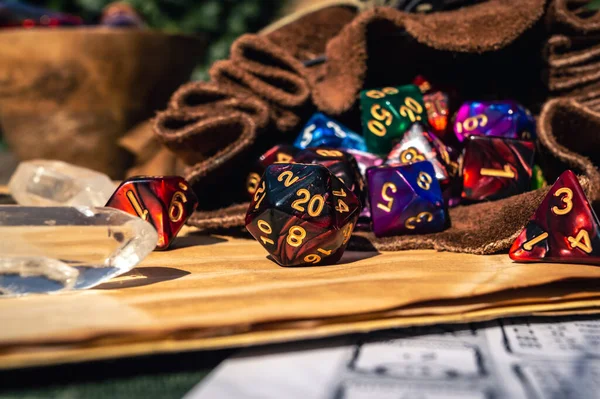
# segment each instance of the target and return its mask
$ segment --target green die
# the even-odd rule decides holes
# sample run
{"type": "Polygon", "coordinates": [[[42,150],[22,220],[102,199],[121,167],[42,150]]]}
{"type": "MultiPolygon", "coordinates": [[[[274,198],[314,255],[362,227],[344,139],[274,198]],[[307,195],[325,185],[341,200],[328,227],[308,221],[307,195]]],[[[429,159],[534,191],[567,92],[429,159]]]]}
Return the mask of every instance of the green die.
{"type": "Polygon", "coordinates": [[[536,190],[542,188],[544,188],[548,186],[548,184],[539,165],[535,164],[533,168],[532,176],[531,185],[532,190],[536,190]]]}
{"type": "Polygon", "coordinates": [[[378,89],[360,91],[360,100],[363,132],[368,150],[373,153],[385,156],[392,148],[394,143],[400,140],[413,123],[418,122],[428,125],[427,115],[421,91],[416,85],[406,85],[398,87],[386,87],[378,89]]]}

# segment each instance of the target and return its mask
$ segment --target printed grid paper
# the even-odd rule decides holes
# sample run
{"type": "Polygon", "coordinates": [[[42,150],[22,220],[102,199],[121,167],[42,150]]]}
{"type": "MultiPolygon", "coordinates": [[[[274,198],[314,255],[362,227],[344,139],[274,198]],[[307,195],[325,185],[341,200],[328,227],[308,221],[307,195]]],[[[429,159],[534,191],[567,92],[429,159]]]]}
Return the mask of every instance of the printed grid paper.
{"type": "Polygon", "coordinates": [[[226,361],[199,385],[187,395],[186,399],[240,398],[357,399],[442,399],[491,399],[508,398],[541,399],[574,398],[600,398],[600,320],[581,318],[521,318],[471,325],[405,329],[342,339],[247,350],[226,361]]]}

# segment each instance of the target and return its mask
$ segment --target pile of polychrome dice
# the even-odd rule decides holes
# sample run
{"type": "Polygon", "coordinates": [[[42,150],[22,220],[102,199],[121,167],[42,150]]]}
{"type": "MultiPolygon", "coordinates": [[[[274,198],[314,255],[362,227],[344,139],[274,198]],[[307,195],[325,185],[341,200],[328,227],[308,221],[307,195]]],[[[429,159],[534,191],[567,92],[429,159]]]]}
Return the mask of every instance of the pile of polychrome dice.
{"type": "MultiPolygon", "coordinates": [[[[440,232],[451,225],[447,208],[462,204],[501,199],[546,186],[541,170],[534,162],[536,133],[535,121],[529,111],[514,101],[467,102],[460,105],[452,123],[448,123],[448,96],[440,91],[434,91],[426,80],[418,76],[412,85],[365,90],[360,94],[363,134],[359,135],[336,121],[320,113],[313,115],[292,146],[278,144],[262,155],[247,177],[246,186],[251,202],[246,215],[246,228],[279,265],[289,266],[333,264],[340,259],[354,229],[371,229],[377,237],[440,232]]],[[[511,249],[511,258],[518,260],[554,260],[559,257],[564,242],[571,243],[568,249],[578,248],[589,254],[592,249],[588,232],[564,231],[564,240],[557,238],[552,248],[545,219],[541,223],[531,222],[511,249]]],[[[550,192],[550,209],[556,209],[555,215],[564,215],[570,211],[575,197],[587,212],[592,225],[596,219],[574,175],[567,170],[550,192]]],[[[593,228],[597,240],[597,221],[593,228]]]]}

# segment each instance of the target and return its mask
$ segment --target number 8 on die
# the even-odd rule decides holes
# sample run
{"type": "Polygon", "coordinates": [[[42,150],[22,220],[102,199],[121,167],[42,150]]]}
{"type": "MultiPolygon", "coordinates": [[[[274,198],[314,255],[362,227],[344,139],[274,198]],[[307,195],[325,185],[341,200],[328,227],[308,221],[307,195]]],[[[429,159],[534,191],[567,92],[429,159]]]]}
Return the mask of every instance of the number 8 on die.
{"type": "MultiPolygon", "coordinates": [[[[273,260],[283,266],[323,265],[336,262],[342,255],[358,218],[361,208],[361,203],[355,194],[339,179],[326,168],[317,164],[294,164],[274,164],[267,168],[259,183],[258,196],[254,197],[249,206],[246,216],[246,228],[270,254],[273,260]]],[[[338,156],[328,151],[326,156],[338,156]]]]}

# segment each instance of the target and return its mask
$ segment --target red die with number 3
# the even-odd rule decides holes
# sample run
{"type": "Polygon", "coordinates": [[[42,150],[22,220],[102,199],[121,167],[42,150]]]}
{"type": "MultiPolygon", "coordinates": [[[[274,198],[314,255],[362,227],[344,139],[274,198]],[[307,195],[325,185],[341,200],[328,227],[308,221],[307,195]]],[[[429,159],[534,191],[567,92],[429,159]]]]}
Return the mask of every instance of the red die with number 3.
{"type": "Polygon", "coordinates": [[[186,180],[178,176],[141,176],[128,179],[119,186],[105,206],[122,210],[132,215],[136,215],[152,224],[157,230],[159,237],[157,249],[167,249],[181,228],[198,205],[198,200],[186,180]]]}

